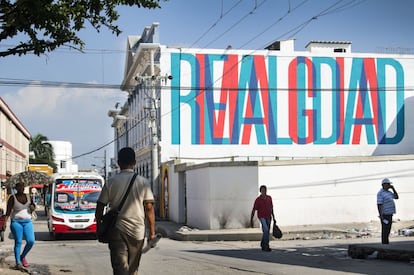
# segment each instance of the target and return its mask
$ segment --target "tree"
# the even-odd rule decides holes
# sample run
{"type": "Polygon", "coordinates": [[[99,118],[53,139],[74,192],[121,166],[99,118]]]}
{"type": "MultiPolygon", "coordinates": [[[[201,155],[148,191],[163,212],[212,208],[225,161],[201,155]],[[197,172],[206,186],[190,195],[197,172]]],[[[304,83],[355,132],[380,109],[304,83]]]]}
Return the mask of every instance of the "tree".
{"type": "Polygon", "coordinates": [[[118,35],[122,32],[115,23],[119,16],[116,7],[121,5],[128,6],[136,6],[151,9],[160,8],[159,2],[169,0],[84,0],[80,1],[66,0],[0,0],[0,43],[4,43],[4,41],[18,37],[20,41],[19,44],[10,46],[7,50],[0,51],[0,56],[3,57],[10,55],[23,55],[29,53],[33,53],[37,55],[52,51],[61,46],[65,45],[80,50],[84,48],[84,43],[76,34],[85,27],[85,21],[89,22],[98,33],[103,26],[107,28],[114,34],[118,35]]]}
{"type": "Polygon", "coordinates": [[[29,151],[34,153],[34,158],[30,157],[29,162],[31,164],[47,164],[53,168],[54,172],[58,171],[57,170],[57,167],[54,161],[55,157],[54,152],[52,145],[48,142],[48,138],[39,133],[35,136],[30,138],[29,149],[29,151]]]}

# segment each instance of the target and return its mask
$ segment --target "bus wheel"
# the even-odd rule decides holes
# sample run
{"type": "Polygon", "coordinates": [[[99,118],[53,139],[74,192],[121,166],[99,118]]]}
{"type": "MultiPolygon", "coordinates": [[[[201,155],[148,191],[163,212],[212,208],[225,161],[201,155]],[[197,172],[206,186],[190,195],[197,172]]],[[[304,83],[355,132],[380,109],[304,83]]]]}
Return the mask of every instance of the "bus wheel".
{"type": "Polygon", "coordinates": [[[49,233],[51,240],[56,240],[57,238],[56,237],[56,233],[49,231],[49,233]]]}

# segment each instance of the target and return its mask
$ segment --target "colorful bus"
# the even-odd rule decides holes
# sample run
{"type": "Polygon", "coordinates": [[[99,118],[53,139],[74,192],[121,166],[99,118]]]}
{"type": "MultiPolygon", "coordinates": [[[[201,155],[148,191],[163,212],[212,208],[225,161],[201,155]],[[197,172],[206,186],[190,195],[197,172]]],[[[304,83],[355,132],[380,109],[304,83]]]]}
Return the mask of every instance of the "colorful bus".
{"type": "Polygon", "coordinates": [[[49,186],[47,195],[49,208],[48,213],[48,227],[51,234],[55,238],[64,234],[83,234],[87,233],[96,234],[96,227],[95,212],[97,201],[104,183],[103,177],[96,173],[90,172],[79,172],[77,173],[61,173],[53,175],[54,181],[51,187],[49,186]]]}

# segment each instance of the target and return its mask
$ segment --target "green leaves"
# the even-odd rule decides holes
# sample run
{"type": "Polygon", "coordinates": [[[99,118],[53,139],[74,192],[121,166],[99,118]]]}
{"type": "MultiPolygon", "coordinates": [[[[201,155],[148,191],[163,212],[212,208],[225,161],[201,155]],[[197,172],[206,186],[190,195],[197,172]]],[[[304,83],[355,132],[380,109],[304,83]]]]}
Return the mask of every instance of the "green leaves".
{"type": "Polygon", "coordinates": [[[119,17],[116,7],[121,5],[134,6],[151,9],[160,8],[160,0],[54,0],[21,0],[17,1],[3,0],[0,3],[0,42],[4,43],[4,41],[17,37],[23,37],[22,41],[17,45],[0,52],[0,56],[17,55],[23,55],[29,53],[33,53],[37,55],[52,51],[60,46],[64,45],[81,50],[84,46],[84,42],[77,36],[77,32],[84,28],[87,21],[98,33],[103,26],[112,31],[114,34],[118,35],[122,32],[115,23],[119,17]]]}
{"type": "Polygon", "coordinates": [[[39,133],[33,137],[30,138],[29,149],[30,152],[33,152],[34,156],[34,158],[30,158],[29,162],[32,164],[47,164],[53,168],[55,172],[57,168],[56,165],[54,161],[55,156],[54,151],[52,145],[48,142],[48,138],[41,134],[39,133]]]}

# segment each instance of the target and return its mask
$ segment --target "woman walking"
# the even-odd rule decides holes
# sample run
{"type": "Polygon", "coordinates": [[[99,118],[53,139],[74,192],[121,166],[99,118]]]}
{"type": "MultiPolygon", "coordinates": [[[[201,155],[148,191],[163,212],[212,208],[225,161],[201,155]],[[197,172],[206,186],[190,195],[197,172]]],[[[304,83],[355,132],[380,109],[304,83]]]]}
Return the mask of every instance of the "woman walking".
{"type": "Polygon", "coordinates": [[[7,203],[6,218],[4,225],[5,228],[9,216],[11,219],[10,229],[14,237],[14,252],[16,264],[15,269],[23,271],[26,271],[25,267],[30,266],[26,260],[27,255],[33,246],[35,241],[34,229],[33,225],[31,212],[35,210],[35,205],[28,194],[24,193],[25,186],[22,182],[15,185],[16,192],[10,196],[7,203]],[[27,241],[22,253],[21,250],[23,238],[27,241]]]}

